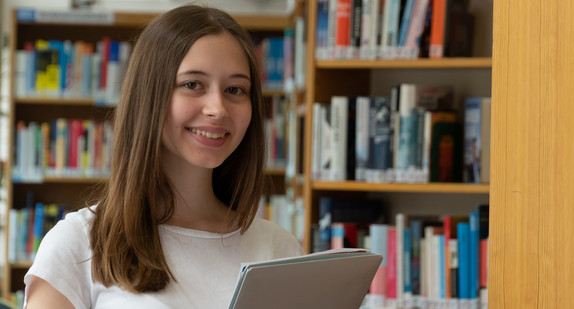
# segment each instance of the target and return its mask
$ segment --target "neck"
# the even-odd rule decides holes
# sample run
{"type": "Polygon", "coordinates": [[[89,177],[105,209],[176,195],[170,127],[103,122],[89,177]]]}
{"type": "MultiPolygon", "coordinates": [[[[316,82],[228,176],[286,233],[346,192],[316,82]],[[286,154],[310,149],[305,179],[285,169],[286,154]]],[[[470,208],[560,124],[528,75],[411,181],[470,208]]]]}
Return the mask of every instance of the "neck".
{"type": "Polygon", "coordinates": [[[191,165],[171,167],[166,164],[164,166],[164,172],[170,181],[174,192],[174,213],[166,223],[172,225],[198,230],[222,233],[230,232],[237,229],[236,224],[230,225],[234,217],[234,212],[229,210],[227,206],[216,197],[213,190],[212,181],[213,169],[195,167],[191,165]]]}

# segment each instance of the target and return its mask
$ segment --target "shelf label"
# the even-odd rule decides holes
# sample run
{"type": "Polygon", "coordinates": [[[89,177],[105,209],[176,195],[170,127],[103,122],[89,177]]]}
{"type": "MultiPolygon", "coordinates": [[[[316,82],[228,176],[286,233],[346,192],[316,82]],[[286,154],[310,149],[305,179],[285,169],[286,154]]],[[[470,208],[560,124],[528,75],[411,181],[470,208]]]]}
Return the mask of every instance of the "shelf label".
{"type": "Polygon", "coordinates": [[[51,23],[70,23],[93,24],[114,24],[114,14],[110,12],[99,12],[88,10],[69,10],[65,11],[59,10],[46,10],[24,9],[17,9],[16,15],[19,22],[51,23]]]}

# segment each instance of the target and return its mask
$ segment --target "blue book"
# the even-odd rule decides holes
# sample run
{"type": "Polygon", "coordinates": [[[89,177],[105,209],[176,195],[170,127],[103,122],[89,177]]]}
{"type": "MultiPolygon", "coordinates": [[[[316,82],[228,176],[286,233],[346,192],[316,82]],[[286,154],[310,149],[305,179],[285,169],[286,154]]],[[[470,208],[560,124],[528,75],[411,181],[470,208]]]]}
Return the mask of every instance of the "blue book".
{"type": "Polygon", "coordinates": [[[457,226],[458,252],[459,262],[458,266],[459,266],[458,272],[459,286],[458,290],[460,299],[471,299],[470,286],[470,223],[458,223],[457,226]]]}
{"type": "MultiPolygon", "coordinates": [[[[388,224],[378,224],[374,223],[376,224],[371,224],[369,228],[370,230],[371,248],[371,252],[375,253],[380,254],[384,257],[387,257],[388,237],[388,224]]],[[[380,266],[385,267],[387,266],[387,258],[383,258],[380,266]]]]}
{"type": "Polygon", "coordinates": [[[414,5],[415,0],[407,0],[405,4],[405,5],[399,28],[399,31],[398,46],[404,46],[406,42],[412,13],[414,5]]]}
{"type": "Polygon", "coordinates": [[[412,277],[411,272],[412,262],[411,254],[412,250],[411,245],[411,231],[407,228],[405,228],[404,233],[404,245],[403,249],[404,251],[403,258],[403,285],[405,294],[412,292],[412,277]]]}
{"type": "Polygon", "coordinates": [[[44,212],[44,204],[39,202],[35,204],[34,218],[33,235],[32,258],[33,259],[39,247],[41,241],[44,235],[44,223],[45,219],[44,212]]]}
{"type": "Polygon", "coordinates": [[[391,103],[388,97],[376,96],[371,98],[369,117],[369,148],[368,168],[370,181],[377,182],[383,182],[387,181],[385,174],[388,169],[392,168],[391,137],[391,103]]]}
{"type": "Polygon", "coordinates": [[[475,210],[475,212],[470,213],[469,219],[470,229],[470,246],[469,250],[470,258],[469,257],[470,265],[470,298],[478,298],[478,292],[479,288],[478,284],[479,280],[478,275],[479,277],[479,223],[478,214],[475,210]]]}
{"type": "Polygon", "coordinates": [[[270,89],[281,89],[283,85],[283,72],[284,70],[283,65],[284,57],[283,46],[284,42],[283,37],[272,37],[268,39],[269,48],[266,61],[266,68],[267,78],[265,86],[270,89]]]}
{"type": "Polygon", "coordinates": [[[422,232],[422,222],[419,220],[410,220],[411,240],[411,259],[412,263],[411,268],[411,289],[413,295],[420,295],[421,280],[420,275],[420,244],[422,232]]]}
{"type": "Polygon", "coordinates": [[[316,34],[317,32],[316,41],[316,59],[325,59],[327,54],[328,29],[329,9],[329,0],[318,0],[317,7],[317,15],[316,34]]]}
{"type": "Polygon", "coordinates": [[[320,214],[319,223],[319,235],[320,239],[319,244],[319,248],[317,248],[317,251],[324,251],[330,249],[331,237],[331,225],[332,221],[331,212],[331,198],[326,197],[322,197],[319,201],[319,216],[320,214]]]}

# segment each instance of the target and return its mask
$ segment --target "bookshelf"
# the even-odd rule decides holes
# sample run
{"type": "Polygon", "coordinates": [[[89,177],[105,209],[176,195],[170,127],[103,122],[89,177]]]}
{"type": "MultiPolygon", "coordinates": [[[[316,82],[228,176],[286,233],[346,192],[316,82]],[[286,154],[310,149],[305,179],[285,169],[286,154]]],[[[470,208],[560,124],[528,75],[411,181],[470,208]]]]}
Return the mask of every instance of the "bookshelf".
{"type": "MultiPolygon", "coordinates": [[[[95,119],[101,121],[109,119],[114,110],[114,106],[99,106],[94,98],[77,96],[44,96],[16,95],[13,84],[10,91],[9,135],[11,140],[7,143],[9,158],[3,168],[5,186],[7,191],[6,202],[8,209],[23,209],[27,203],[27,192],[34,192],[34,201],[63,204],[70,210],[81,208],[92,187],[107,180],[104,174],[96,176],[44,174],[40,180],[15,180],[12,167],[17,160],[14,156],[16,127],[17,121],[32,122],[48,121],[60,117],[66,118],[95,119]]],[[[82,40],[94,44],[106,36],[114,40],[133,42],[137,34],[157,14],[147,13],[133,13],[121,12],[105,13],[107,22],[92,24],[75,21],[66,23],[62,22],[31,22],[19,20],[15,9],[12,13],[10,52],[13,77],[16,60],[16,50],[22,49],[24,42],[40,39],[49,40],[82,40]]],[[[240,15],[235,18],[250,31],[255,38],[260,39],[270,36],[283,36],[285,29],[293,26],[293,19],[292,15],[274,16],[240,15]]],[[[6,263],[3,267],[2,288],[2,297],[7,298],[13,293],[24,288],[23,276],[32,263],[28,260],[9,260],[8,247],[11,235],[7,231],[4,250],[6,263]]],[[[280,166],[269,167],[266,173],[273,183],[273,193],[285,194],[285,169],[280,166]]],[[[284,97],[289,100],[287,93],[282,89],[264,89],[264,98],[270,102],[272,97],[284,97]]],[[[5,230],[9,231],[9,216],[5,214],[5,230]]]]}
{"type": "Polygon", "coordinates": [[[435,198],[453,197],[455,202],[458,197],[463,196],[463,203],[487,203],[490,190],[489,184],[445,183],[371,183],[351,181],[320,181],[311,179],[311,151],[313,140],[312,128],[313,102],[329,103],[332,95],[358,96],[363,95],[381,95],[387,93],[392,85],[404,82],[426,82],[438,79],[438,83],[455,84],[455,101],[462,100],[461,92],[465,96],[477,95],[486,96],[490,95],[490,79],[492,59],[488,54],[470,58],[453,58],[431,59],[426,58],[408,59],[386,59],[366,60],[360,59],[338,60],[317,60],[315,57],[317,1],[309,1],[307,8],[308,23],[307,36],[307,65],[306,78],[307,82],[305,95],[306,109],[304,142],[304,172],[303,195],[307,221],[305,243],[306,250],[311,251],[311,225],[317,223],[318,217],[317,202],[319,197],[331,195],[341,196],[341,192],[346,192],[352,196],[366,196],[380,198],[384,196],[397,204],[401,204],[394,195],[405,194],[423,195],[431,201],[435,198]]]}
{"type": "MultiPolygon", "coordinates": [[[[313,125],[314,104],[318,102],[328,106],[333,96],[357,97],[362,96],[389,96],[391,86],[401,83],[452,85],[454,89],[454,99],[458,107],[457,111],[462,112],[464,98],[474,96],[489,97],[491,93],[491,78],[493,61],[490,55],[491,42],[483,40],[469,58],[462,57],[435,59],[424,58],[410,59],[376,59],[372,60],[352,59],[318,60],[316,57],[318,0],[307,1],[307,41],[305,111],[303,145],[303,179],[302,194],[305,212],[305,229],[304,248],[311,253],[317,243],[314,229],[324,224],[321,215],[323,198],[344,199],[351,199],[348,209],[359,206],[360,200],[377,201],[381,206],[381,212],[386,224],[395,225],[396,214],[401,213],[416,216],[468,216],[480,204],[488,204],[492,186],[485,184],[424,182],[420,183],[393,182],[387,183],[373,183],[349,180],[342,181],[318,180],[313,175],[312,168],[314,136],[313,125]]],[[[490,38],[481,34],[474,38],[490,38]]]]}

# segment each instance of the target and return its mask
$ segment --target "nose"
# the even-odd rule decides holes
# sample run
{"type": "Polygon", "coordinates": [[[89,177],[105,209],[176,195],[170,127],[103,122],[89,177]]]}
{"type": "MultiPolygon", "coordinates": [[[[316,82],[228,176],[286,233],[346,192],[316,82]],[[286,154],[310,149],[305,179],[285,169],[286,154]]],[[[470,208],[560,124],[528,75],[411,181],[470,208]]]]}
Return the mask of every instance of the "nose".
{"type": "Polygon", "coordinates": [[[207,97],[206,95],[203,110],[203,114],[211,118],[224,118],[227,114],[227,110],[225,106],[225,98],[223,97],[223,93],[219,91],[214,89],[209,92],[207,97]]]}

